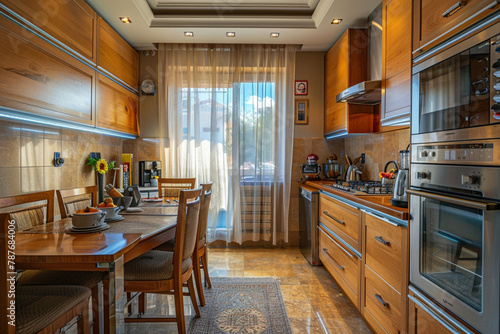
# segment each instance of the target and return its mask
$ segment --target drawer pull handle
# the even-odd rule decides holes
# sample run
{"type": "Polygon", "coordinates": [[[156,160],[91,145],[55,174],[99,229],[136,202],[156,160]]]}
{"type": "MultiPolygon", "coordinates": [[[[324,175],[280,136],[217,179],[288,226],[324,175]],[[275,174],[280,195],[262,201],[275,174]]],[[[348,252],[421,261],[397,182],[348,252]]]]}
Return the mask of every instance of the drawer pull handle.
{"type": "Polygon", "coordinates": [[[323,211],[323,215],[324,214],[338,223],[343,225],[346,223],[343,221],[341,221],[331,215],[326,211],[323,211]]]}
{"type": "Polygon", "coordinates": [[[329,254],[327,249],[325,248],[323,248],[323,250],[332,260],[337,267],[342,270],[345,270],[345,267],[344,266],[340,266],[330,254],[329,254]]]}
{"type": "Polygon", "coordinates": [[[442,17],[449,17],[456,13],[457,12],[466,5],[466,1],[465,0],[461,0],[459,1],[447,10],[446,11],[442,13],[442,17]]]}
{"type": "Polygon", "coordinates": [[[390,242],[383,239],[382,236],[375,236],[375,239],[381,243],[387,246],[390,245],[390,242]]]}
{"type": "Polygon", "coordinates": [[[374,295],[377,300],[383,305],[381,306],[388,307],[389,304],[383,300],[381,295],[377,294],[374,295]]]}

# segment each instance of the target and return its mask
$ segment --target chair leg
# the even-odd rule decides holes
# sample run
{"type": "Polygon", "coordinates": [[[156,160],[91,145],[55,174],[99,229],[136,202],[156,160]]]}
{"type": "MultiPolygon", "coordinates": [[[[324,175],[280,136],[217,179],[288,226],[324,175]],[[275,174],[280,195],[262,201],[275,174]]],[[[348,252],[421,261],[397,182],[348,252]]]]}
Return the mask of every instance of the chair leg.
{"type": "Polygon", "coordinates": [[[184,311],[183,304],[183,294],[182,283],[179,279],[179,281],[174,282],[174,293],[175,307],[176,319],[178,328],[178,332],[181,334],[186,334],[185,325],[184,311]]]}
{"type": "Polygon", "coordinates": [[[102,304],[103,310],[103,317],[104,329],[104,333],[109,333],[109,306],[110,308],[109,301],[109,280],[105,280],[102,282],[103,290],[103,306],[102,304]]]}
{"type": "Polygon", "coordinates": [[[138,306],[140,315],[141,314],[145,314],[146,297],[146,293],[141,293],[138,298],[139,300],[138,306]]]}
{"type": "MultiPolygon", "coordinates": [[[[77,330],[79,334],[89,334],[89,320],[88,303],[85,303],[81,315],[81,317],[77,324],[77,330]]],[[[95,332],[92,333],[98,333],[99,331],[95,332]]]]}
{"type": "Polygon", "coordinates": [[[98,284],[91,289],[92,295],[91,294],[92,300],[92,311],[93,329],[93,333],[99,333],[100,323],[100,318],[99,297],[99,286],[98,284]]]}
{"type": "MultiPolygon", "coordinates": [[[[189,293],[191,298],[191,300],[197,316],[198,318],[202,315],[200,315],[200,311],[197,303],[195,293],[193,281],[193,276],[191,276],[187,281],[189,293]]],[[[201,288],[201,284],[200,282],[200,286],[201,288]]]]}
{"type": "Polygon", "coordinates": [[[201,274],[200,265],[200,258],[196,259],[193,259],[193,269],[195,281],[196,286],[200,303],[201,306],[205,306],[205,302],[202,284],[201,274]]]}
{"type": "Polygon", "coordinates": [[[204,247],[205,249],[203,254],[201,258],[202,260],[203,267],[205,279],[206,285],[207,283],[208,288],[211,288],[211,284],[207,262],[207,246],[205,245],[204,247]]]}

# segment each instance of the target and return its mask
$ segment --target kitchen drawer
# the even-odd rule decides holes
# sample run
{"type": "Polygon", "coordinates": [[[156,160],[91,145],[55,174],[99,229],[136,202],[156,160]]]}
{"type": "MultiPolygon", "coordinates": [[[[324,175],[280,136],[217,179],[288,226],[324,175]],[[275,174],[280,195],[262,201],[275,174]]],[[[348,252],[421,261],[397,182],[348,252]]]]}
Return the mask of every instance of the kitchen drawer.
{"type": "Polygon", "coordinates": [[[388,283],[400,293],[406,296],[407,280],[407,256],[408,252],[407,247],[407,228],[403,226],[394,224],[383,218],[380,218],[368,212],[363,212],[365,220],[364,227],[365,232],[363,257],[366,264],[388,283]]]}
{"type": "Polygon", "coordinates": [[[406,300],[394,289],[367,266],[365,266],[365,273],[364,278],[365,288],[364,305],[363,314],[370,325],[379,333],[386,332],[390,334],[396,334],[405,331],[404,320],[403,316],[406,312],[406,300]]]}
{"type": "Polygon", "coordinates": [[[361,260],[355,254],[350,251],[324,229],[320,227],[320,240],[319,238],[320,253],[319,257],[324,265],[336,280],[341,287],[354,304],[359,309],[360,273],[361,260]]]}
{"type": "Polygon", "coordinates": [[[361,230],[361,226],[359,216],[360,211],[359,209],[322,194],[320,196],[320,220],[326,227],[330,229],[356,250],[361,251],[359,239],[361,230]]]}

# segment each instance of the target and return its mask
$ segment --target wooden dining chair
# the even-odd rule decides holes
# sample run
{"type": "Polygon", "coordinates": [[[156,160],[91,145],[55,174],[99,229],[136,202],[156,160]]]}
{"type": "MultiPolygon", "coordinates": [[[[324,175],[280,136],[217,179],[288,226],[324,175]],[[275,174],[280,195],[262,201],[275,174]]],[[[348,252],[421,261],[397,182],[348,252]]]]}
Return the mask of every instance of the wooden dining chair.
{"type": "Polygon", "coordinates": [[[158,197],[165,197],[177,199],[179,198],[180,191],[184,189],[192,189],[195,187],[196,179],[194,178],[159,178],[158,181],[158,197]]]}
{"type": "MultiPolygon", "coordinates": [[[[93,330],[94,334],[99,332],[100,315],[99,310],[99,283],[107,284],[107,277],[105,272],[101,271],[64,271],[42,270],[26,270],[20,276],[17,283],[20,286],[54,285],[58,286],[65,285],[73,285],[82,286],[88,288],[92,291],[92,310],[93,330]]],[[[68,215],[74,213],[69,210],[77,210],[96,203],[97,193],[97,186],[57,191],[59,206],[62,218],[67,218],[68,215]],[[65,205],[71,203],[69,206],[65,205]]],[[[103,321],[106,322],[109,309],[105,299],[102,307],[104,311],[103,321]]],[[[54,210],[52,205],[52,209],[47,209],[47,215],[52,218],[47,219],[49,222],[53,220],[53,214],[54,210]]],[[[50,191],[50,195],[46,195],[52,199],[52,204],[54,199],[54,191],[50,191]]],[[[27,225],[24,222],[20,225],[27,225]]]]}
{"type": "Polygon", "coordinates": [[[0,212],[9,214],[11,220],[15,221],[16,230],[26,229],[46,223],[54,221],[54,199],[55,195],[54,190],[32,193],[20,195],[0,198],[0,212]]]}
{"type": "Polygon", "coordinates": [[[160,293],[168,293],[173,290],[176,316],[175,318],[142,317],[138,318],[126,318],[124,322],[177,322],[178,333],[185,333],[185,324],[183,300],[183,286],[187,286],[196,315],[200,316],[199,308],[196,301],[195,290],[192,278],[193,265],[192,256],[196,247],[196,241],[200,209],[200,202],[201,188],[189,190],[180,190],[180,196],[175,237],[177,241],[173,252],[152,250],[124,264],[124,282],[125,292],[160,293]]]}
{"type": "Polygon", "coordinates": [[[60,210],[61,214],[61,218],[66,218],[70,216],[75,212],[81,209],[84,209],[88,207],[95,207],[98,205],[97,200],[97,186],[89,186],[81,188],[58,190],[56,191],[60,210]]]}
{"type": "MultiPolygon", "coordinates": [[[[0,296],[0,317],[5,320],[0,321],[0,333],[10,334],[17,333],[54,333],[78,316],[78,333],[89,334],[88,303],[91,293],[88,288],[76,286],[15,286],[15,327],[8,324],[10,318],[6,317],[12,314],[8,308],[14,300],[14,295],[7,292],[13,290],[10,286],[13,276],[7,269],[9,252],[12,248],[8,237],[0,238],[0,278],[7,286],[2,288],[3,292],[0,296]]],[[[1,213],[0,218],[0,234],[5,236],[12,235],[10,226],[11,218],[9,213],[1,213]]]]}

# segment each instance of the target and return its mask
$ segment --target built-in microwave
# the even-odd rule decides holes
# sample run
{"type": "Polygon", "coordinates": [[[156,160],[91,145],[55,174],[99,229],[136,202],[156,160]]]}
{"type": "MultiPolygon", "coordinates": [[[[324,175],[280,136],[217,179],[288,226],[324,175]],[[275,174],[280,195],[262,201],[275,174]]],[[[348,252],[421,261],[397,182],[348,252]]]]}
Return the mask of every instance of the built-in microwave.
{"type": "Polygon", "coordinates": [[[500,133],[500,23],[496,23],[481,31],[416,64],[412,70],[412,122],[411,127],[412,143],[418,143],[465,140],[487,138],[500,133]]]}

